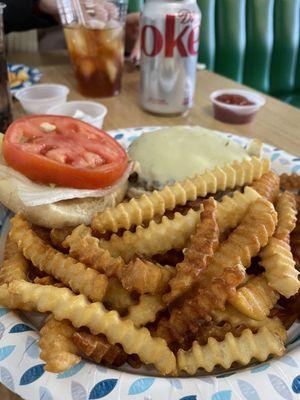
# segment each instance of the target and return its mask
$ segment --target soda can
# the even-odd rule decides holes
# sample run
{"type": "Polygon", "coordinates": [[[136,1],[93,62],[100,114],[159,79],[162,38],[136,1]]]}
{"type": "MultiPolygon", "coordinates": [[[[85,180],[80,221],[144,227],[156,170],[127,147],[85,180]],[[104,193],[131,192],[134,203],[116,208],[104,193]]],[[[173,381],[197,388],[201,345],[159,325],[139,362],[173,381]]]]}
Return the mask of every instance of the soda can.
{"type": "Polygon", "coordinates": [[[141,19],[141,95],[140,99],[142,108],[152,113],[171,116],[185,114],[192,107],[195,87],[199,40],[199,34],[201,15],[196,0],[182,0],[174,1],[148,0],[145,4],[141,19]]]}

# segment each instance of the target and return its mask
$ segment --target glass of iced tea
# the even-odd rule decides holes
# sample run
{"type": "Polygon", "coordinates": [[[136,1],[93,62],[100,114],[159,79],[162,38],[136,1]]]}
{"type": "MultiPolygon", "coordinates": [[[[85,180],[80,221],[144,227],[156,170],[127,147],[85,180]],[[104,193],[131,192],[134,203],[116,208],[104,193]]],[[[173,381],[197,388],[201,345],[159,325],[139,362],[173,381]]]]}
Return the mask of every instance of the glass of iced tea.
{"type": "Polygon", "coordinates": [[[127,10],[127,0],[58,0],[60,14],[65,34],[67,45],[74,69],[80,93],[85,96],[90,97],[107,97],[119,94],[121,86],[121,79],[124,56],[124,28],[127,10]]]}

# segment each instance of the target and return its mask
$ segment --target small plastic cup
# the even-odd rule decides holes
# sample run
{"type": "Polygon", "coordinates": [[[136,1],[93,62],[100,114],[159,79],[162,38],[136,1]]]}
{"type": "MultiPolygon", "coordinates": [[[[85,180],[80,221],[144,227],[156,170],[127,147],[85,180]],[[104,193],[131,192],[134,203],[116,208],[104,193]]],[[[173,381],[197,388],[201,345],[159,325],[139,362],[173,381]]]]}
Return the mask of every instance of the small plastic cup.
{"type": "Polygon", "coordinates": [[[210,100],[212,101],[213,105],[214,114],[215,118],[223,122],[234,124],[244,124],[249,123],[252,121],[259,110],[265,103],[265,98],[258,94],[254,92],[245,90],[237,89],[222,89],[213,92],[210,96],[210,100]],[[229,104],[222,102],[216,99],[221,95],[239,95],[244,97],[248,100],[255,104],[247,105],[239,105],[229,104]]]}
{"type": "Polygon", "coordinates": [[[55,84],[38,84],[20,90],[15,93],[15,97],[19,100],[26,113],[31,114],[45,114],[49,108],[55,105],[60,105],[66,102],[69,91],[68,87],[63,85],[55,84]]]}
{"type": "Polygon", "coordinates": [[[90,101],[71,101],[64,104],[55,106],[48,109],[47,114],[68,116],[76,118],[76,113],[81,112],[86,115],[78,119],[80,119],[89,123],[97,128],[101,129],[103,125],[104,119],[107,113],[107,108],[103,104],[90,101]]]}

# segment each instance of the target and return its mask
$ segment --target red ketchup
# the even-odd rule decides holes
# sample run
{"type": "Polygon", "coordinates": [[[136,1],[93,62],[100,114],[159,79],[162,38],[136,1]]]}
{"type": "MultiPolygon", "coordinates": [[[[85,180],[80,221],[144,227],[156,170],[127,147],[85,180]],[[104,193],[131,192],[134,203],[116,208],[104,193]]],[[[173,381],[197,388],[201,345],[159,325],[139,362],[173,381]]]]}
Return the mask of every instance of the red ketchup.
{"type": "Polygon", "coordinates": [[[250,108],[247,112],[245,107],[250,106],[255,106],[256,103],[248,99],[244,96],[237,94],[225,93],[215,97],[214,108],[214,112],[215,118],[223,122],[235,124],[243,124],[251,122],[257,111],[256,107],[252,109],[250,108]],[[223,107],[220,103],[224,103],[223,107]],[[240,110],[238,109],[240,106],[240,110]]]}
{"type": "Polygon", "coordinates": [[[249,100],[245,97],[241,95],[233,94],[223,94],[216,97],[217,102],[218,101],[227,104],[243,106],[254,105],[255,103],[249,100]]]}

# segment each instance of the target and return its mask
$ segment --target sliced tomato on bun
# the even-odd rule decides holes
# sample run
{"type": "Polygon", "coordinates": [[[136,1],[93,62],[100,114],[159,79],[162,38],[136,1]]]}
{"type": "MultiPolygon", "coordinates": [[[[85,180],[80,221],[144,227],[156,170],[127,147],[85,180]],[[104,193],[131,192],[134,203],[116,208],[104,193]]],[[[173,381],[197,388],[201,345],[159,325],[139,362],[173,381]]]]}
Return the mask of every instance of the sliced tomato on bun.
{"type": "Polygon", "coordinates": [[[106,133],[86,123],[70,117],[45,115],[29,116],[21,118],[12,123],[6,132],[2,149],[5,161],[11,167],[34,181],[46,184],[54,184],[65,187],[84,189],[91,189],[104,188],[113,184],[122,176],[128,165],[128,157],[122,146],[106,133]]]}

